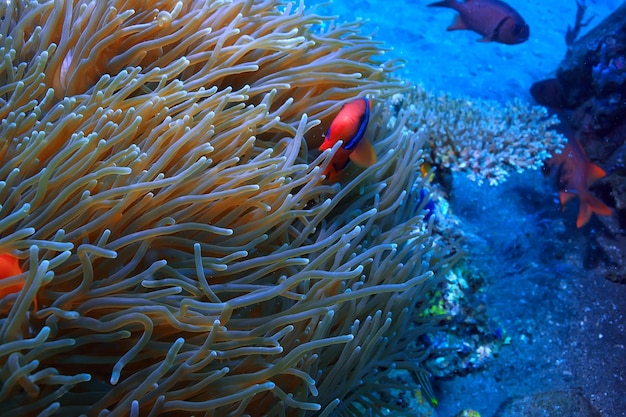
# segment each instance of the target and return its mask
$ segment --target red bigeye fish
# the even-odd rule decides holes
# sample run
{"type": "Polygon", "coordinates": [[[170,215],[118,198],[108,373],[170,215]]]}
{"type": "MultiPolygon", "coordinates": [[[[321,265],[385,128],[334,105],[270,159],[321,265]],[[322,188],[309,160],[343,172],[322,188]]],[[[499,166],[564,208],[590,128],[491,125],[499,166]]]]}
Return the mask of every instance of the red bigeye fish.
{"type": "Polygon", "coordinates": [[[333,179],[346,167],[349,161],[354,162],[357,166],[366,167],[373,165],[376,161],[376,155],[371,143],[364,135],[369,119],[371,104],[367,98],[359,98],[344,105],[332,122],[323,143],[318,150],[322,151],[332,148],[338,141],[342,140],[342,146],[335,153],[330,163],[324,172],[325,178],[333,179]]]}
{"type": "Polygon", "coordinates": [[[531,96],[540,104],[549,107],[556,109],[564,109],[567,105],[567,101],[564,90],[559,80],[555,78],[549,78],[533,83],[530,89],[531,96]]]}
{"type": "Polygon", "coordinates": [[[455,0],[445,0],[429,4],[430,7],[444,7],[451,8],[459,13],[451,26],[447,28],[448,31],[457,30],[472,30],[484,36],[478,41],[485,42],[493,41],[505,44],[518,44],[526,41],[529,37],[529,27],[519,13],[506,3],[498,0],[466,0],[463,2],[455,0]]]}
{"type": "Polygon", "coordinates": [[[589,220],[593,212],[599,215],[609,216],[612,214],[611,209],[589,191],[588,187],[598,180],[606,175],[603,169],[589,161],[580,142],[575,138],[569,140],[561,154],[555,154],[549,161],[549,165],[560,167],[560,174],[559,181],[562,188],[560,192],[560,202],[564,210],[565,204],[577,195],[580,199],[578,215],[576,225],[579,228],[586,224],[589,220]]]}

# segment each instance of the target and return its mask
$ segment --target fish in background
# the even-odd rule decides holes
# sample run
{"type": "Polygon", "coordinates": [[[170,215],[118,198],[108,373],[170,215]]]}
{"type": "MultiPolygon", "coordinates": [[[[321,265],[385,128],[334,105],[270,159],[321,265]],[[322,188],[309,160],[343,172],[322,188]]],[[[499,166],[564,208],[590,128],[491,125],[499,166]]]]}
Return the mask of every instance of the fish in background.
{"type": "Polygon", "coordinates": [[[560,195],[560,201],[563,211],[566,204],[576,196],[579,198],[579,210],[576,225],[579,228],[585,225],[589,220],[593,212],[599,215],[608,216],[612,215],[611,209],[603,202],[591,193],[589,187],[598,180],[607,175],[604,170],[590,161],[578,139],[574,138],[570,138],[565,147],[560,154],[555,154],[547,163],[553,167],[558,167],[559,171],[560,195]]]}
{"type": "Polygon", "coordinates": [[[484,37],[478,40],[481,42],[490,42],[492,41],[511,45],[525,42],[529,37],[529,26],[517,11],[507,4],[498,0],[466,0],[462,2],[457,0],[444,0],[429,4],[428,7],[445,7],[453,9],[459,13],[456,17],[451,26],[447,28],[448,31],[457,30],[471,30],[480,34],[484,37]]]}
{"type": "Polygon", "coordinates": [[[530,94],[536,102],[544,106],[557,110],[562,110],[569,107],[566,92],[560,82],[557,78],[550,78],[542,80],[533,83],[530,89],[530,94]]]}

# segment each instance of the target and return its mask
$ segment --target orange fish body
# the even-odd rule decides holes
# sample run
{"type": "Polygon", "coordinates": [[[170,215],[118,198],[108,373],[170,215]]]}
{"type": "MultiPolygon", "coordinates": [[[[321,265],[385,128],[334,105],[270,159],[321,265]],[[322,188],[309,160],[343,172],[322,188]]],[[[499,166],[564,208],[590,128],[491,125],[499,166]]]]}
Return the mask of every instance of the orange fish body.
{"type": "Polygon", "coordinates": [[[322,151],[332,148],[338,141],[342,140],[342,147],[335,152],[332,160],[328,166],[324,173],[327,178],[333,178],[341,172],[347,165],[350,160],[359,166],[365,167],[373,165],[376,161],[376,156],[370,141],[364,137],[365,131],[367,127],[371,105],[368,99],[364,98],[360,98],[345,104],[333,120],[324,141],[318,150],[322,151]]]}
{"type": "Polygon", "coordinates": [[[430,7],[445,7],[453,9],[459,13],[452,25],[446,30],[471,30],[482,35],[481,42],[488,42],[493,41],[505,44],[518,44],[526,41],[529,37],[529,26],[517,11],[507,4],[498,0],[466,0],[462,2],[457,0],[444,0],[429,4],[430,7]]]}
{"type": "Polygon", "coordinates": [[[560,202],[564,209],[565,204],[577,195],[580,201],[579,206],[579,211],[576,224],[579,228],[586,224],[589,220],[593,212],[600,215],[608,216],[612,214],[611,209],[588,190],[590,185],[607,175],[603,169],[589,161],[580,142],[576,139],[570,139],[563,150],[561,154],[555,154],[550,161],[550,165],[561,167],[559,181],[562,188],[560,192],[560,202]]]}
{"type": "MultiPolygon", "coordinates": [[[[18,275],[22,273],[18,262],[18,258],[8,254],[0,254],[0,280],[18,275]]],[[[23,282],[0,288],[0,300],[10,294],[18,292],[23,288],[23,282]]]]}

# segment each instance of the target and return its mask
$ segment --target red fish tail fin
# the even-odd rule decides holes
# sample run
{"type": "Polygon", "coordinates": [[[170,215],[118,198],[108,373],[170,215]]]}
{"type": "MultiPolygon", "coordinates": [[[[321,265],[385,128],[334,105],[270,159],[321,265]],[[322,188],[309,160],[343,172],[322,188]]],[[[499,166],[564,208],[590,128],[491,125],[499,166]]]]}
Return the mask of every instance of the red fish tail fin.
{"type": "Polygon", "coordinates": [[[606,176],[606,172],[601,168],[599,166],[589,162],[587,167],[588,171],[587,186],[589,186],[596,182],[598,180],[606,176]]]}
{"type": "Polygon", "coordinates": [[[579,228],[583,226],[588,222],[590,218],[592,213],[604,216],[608,216],[612,215],[611,209],[597,197],[590,193],[586,193],[586,194],[580,197],[580,203],[579,212],[577,220],[576,225],[579,228]]]}
{"type": "Polygon", "coordinates": [[[563,191],[559,192],[559,197],[562,210],[563,212],[565,209],[565,205],[576,196],[576,194],[571,192],[563,191]]]}

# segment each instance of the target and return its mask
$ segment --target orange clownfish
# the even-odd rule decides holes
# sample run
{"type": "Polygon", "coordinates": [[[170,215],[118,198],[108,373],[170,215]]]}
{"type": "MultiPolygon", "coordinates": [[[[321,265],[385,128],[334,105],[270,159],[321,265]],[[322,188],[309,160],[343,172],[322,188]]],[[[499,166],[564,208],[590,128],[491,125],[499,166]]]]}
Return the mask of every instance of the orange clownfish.
{"type": "MultiPolygon", "coordinates": [[[[20,274],[23,272],[20,267],[18,262],[18,258],[9,254],[0,254],[0,280],[13,277],[20,274]]],[[[20,291],[24,287],[24,282],[18,283],[3,287],[0,288],[0,300],[8,295],[16,293],[20,291]]],[[[35,310],[36,308],[36,299],[35,301],[35,310]]]]}
{"type": "Polygon", "coordinates": [[[371,142],[364,135],[369,119],[371,104],[367,98],[359,98],[343,105],[337,116],[333,120],[327,134],[319,150],[322,151],[332,148],[340,139],[343,145],[337,150],[328,166],[324,172],[327,178],[333,178],[341,172],[350,160],[360,167],[367,167],[373,165],[376,161],[376,155],[371,142]]]}

